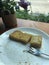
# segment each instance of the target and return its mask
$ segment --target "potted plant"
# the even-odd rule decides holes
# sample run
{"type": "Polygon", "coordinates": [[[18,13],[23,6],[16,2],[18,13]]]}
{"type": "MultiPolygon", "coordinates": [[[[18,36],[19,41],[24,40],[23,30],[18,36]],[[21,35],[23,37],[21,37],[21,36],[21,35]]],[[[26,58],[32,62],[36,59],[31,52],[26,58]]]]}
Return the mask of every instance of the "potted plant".
{"type": "Polygon", "coordinates": [[[1,11],[3,7],[2,1],[0,0],[0,18],[1,16],[1,11]]]}
{"type": "Polygon", "coordinates": [[[5,23],[5,27],[9,29],[14,27],[17,26],[17,23],[15,14],[14,7],[16,4],[14,1],[15,0],[1,0],[2,5],[1,10],[3,22],[5,23]]]}

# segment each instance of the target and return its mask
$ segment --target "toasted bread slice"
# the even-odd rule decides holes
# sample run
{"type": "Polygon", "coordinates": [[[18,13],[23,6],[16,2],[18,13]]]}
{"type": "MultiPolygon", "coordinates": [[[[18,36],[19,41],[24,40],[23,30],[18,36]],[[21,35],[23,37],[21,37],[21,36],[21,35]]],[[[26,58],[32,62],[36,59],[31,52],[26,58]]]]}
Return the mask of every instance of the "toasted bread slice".
{"type": "Polygon", "coordinates": [[[42,36],[39,36],[35,35],[37,36],[32,36],[31,40],[30,41],[30,45],[35,48],[41,48],[42,40],[42,36]]]}
{"type": "Polygon", "coordinates": [[[26,33],[24,33],[20,31],[16,31],[12,33],[9,35],[9,37],[10,39],[15,40],[21,42],[28,43],[30,41],[31,37],[31,35],[26,33]]]}

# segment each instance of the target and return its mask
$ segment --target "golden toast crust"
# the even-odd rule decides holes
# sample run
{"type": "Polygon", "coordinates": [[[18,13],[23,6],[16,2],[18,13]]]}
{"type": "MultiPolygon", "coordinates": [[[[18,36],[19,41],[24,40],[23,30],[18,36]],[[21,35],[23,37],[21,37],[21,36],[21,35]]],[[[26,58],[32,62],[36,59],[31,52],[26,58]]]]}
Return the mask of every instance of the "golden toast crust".
{"type": "Polygon", "coordinates": [[[16,31],[11,34],[9,36],[10,39],[15,40],[21,42],[19,41],[26,43],[28,43],[31,37],[31,35],[26,33],[24,33],[20,31],[16,31]]]}

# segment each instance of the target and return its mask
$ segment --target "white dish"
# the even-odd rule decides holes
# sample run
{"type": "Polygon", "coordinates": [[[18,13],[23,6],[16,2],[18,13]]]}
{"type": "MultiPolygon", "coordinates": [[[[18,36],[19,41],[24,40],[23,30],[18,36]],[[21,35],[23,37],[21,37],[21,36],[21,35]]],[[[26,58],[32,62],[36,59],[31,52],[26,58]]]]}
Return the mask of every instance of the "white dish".
{"type": "Polygon", "coordinates": [[[8,31],[4,33],[0,36],[0,65],[49,65],[49,57],[46,58],[42,57],[38,57],[25,52],[23,52],[23,50],[28,49],[26,45],[23,45],[19,42],[13,41],[9,39],[9,34],[15,31],[16,30],[20,30],[27,33],[37,35],[41,35],[42,37],[42,46],[41,51],[45,53],[49,54],[49,35],[46,33],[38,29],[34,28],[24,28],[20,27],[22,28],[15,28],[8,31]]]}

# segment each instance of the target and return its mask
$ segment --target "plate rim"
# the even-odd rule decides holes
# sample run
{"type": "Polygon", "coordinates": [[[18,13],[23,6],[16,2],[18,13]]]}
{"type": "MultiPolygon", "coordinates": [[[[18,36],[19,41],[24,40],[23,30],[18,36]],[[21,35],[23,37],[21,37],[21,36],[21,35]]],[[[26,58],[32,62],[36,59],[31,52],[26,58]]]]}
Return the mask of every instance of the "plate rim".
{"type": "Polygon", "coordinates": [[[15,27],[17,28],[13,28],[6,31],[0,35],[0,37],[8,32],[8,31],[12,30],[16,29],[15,30],[23,28],[34,29],[41,32],[42,33],[43,33],[47,36],[49,37],[49,34],[48,34],[42,30],[37,28],[32,27],[34,28],[30,27],[15,27]]]}

